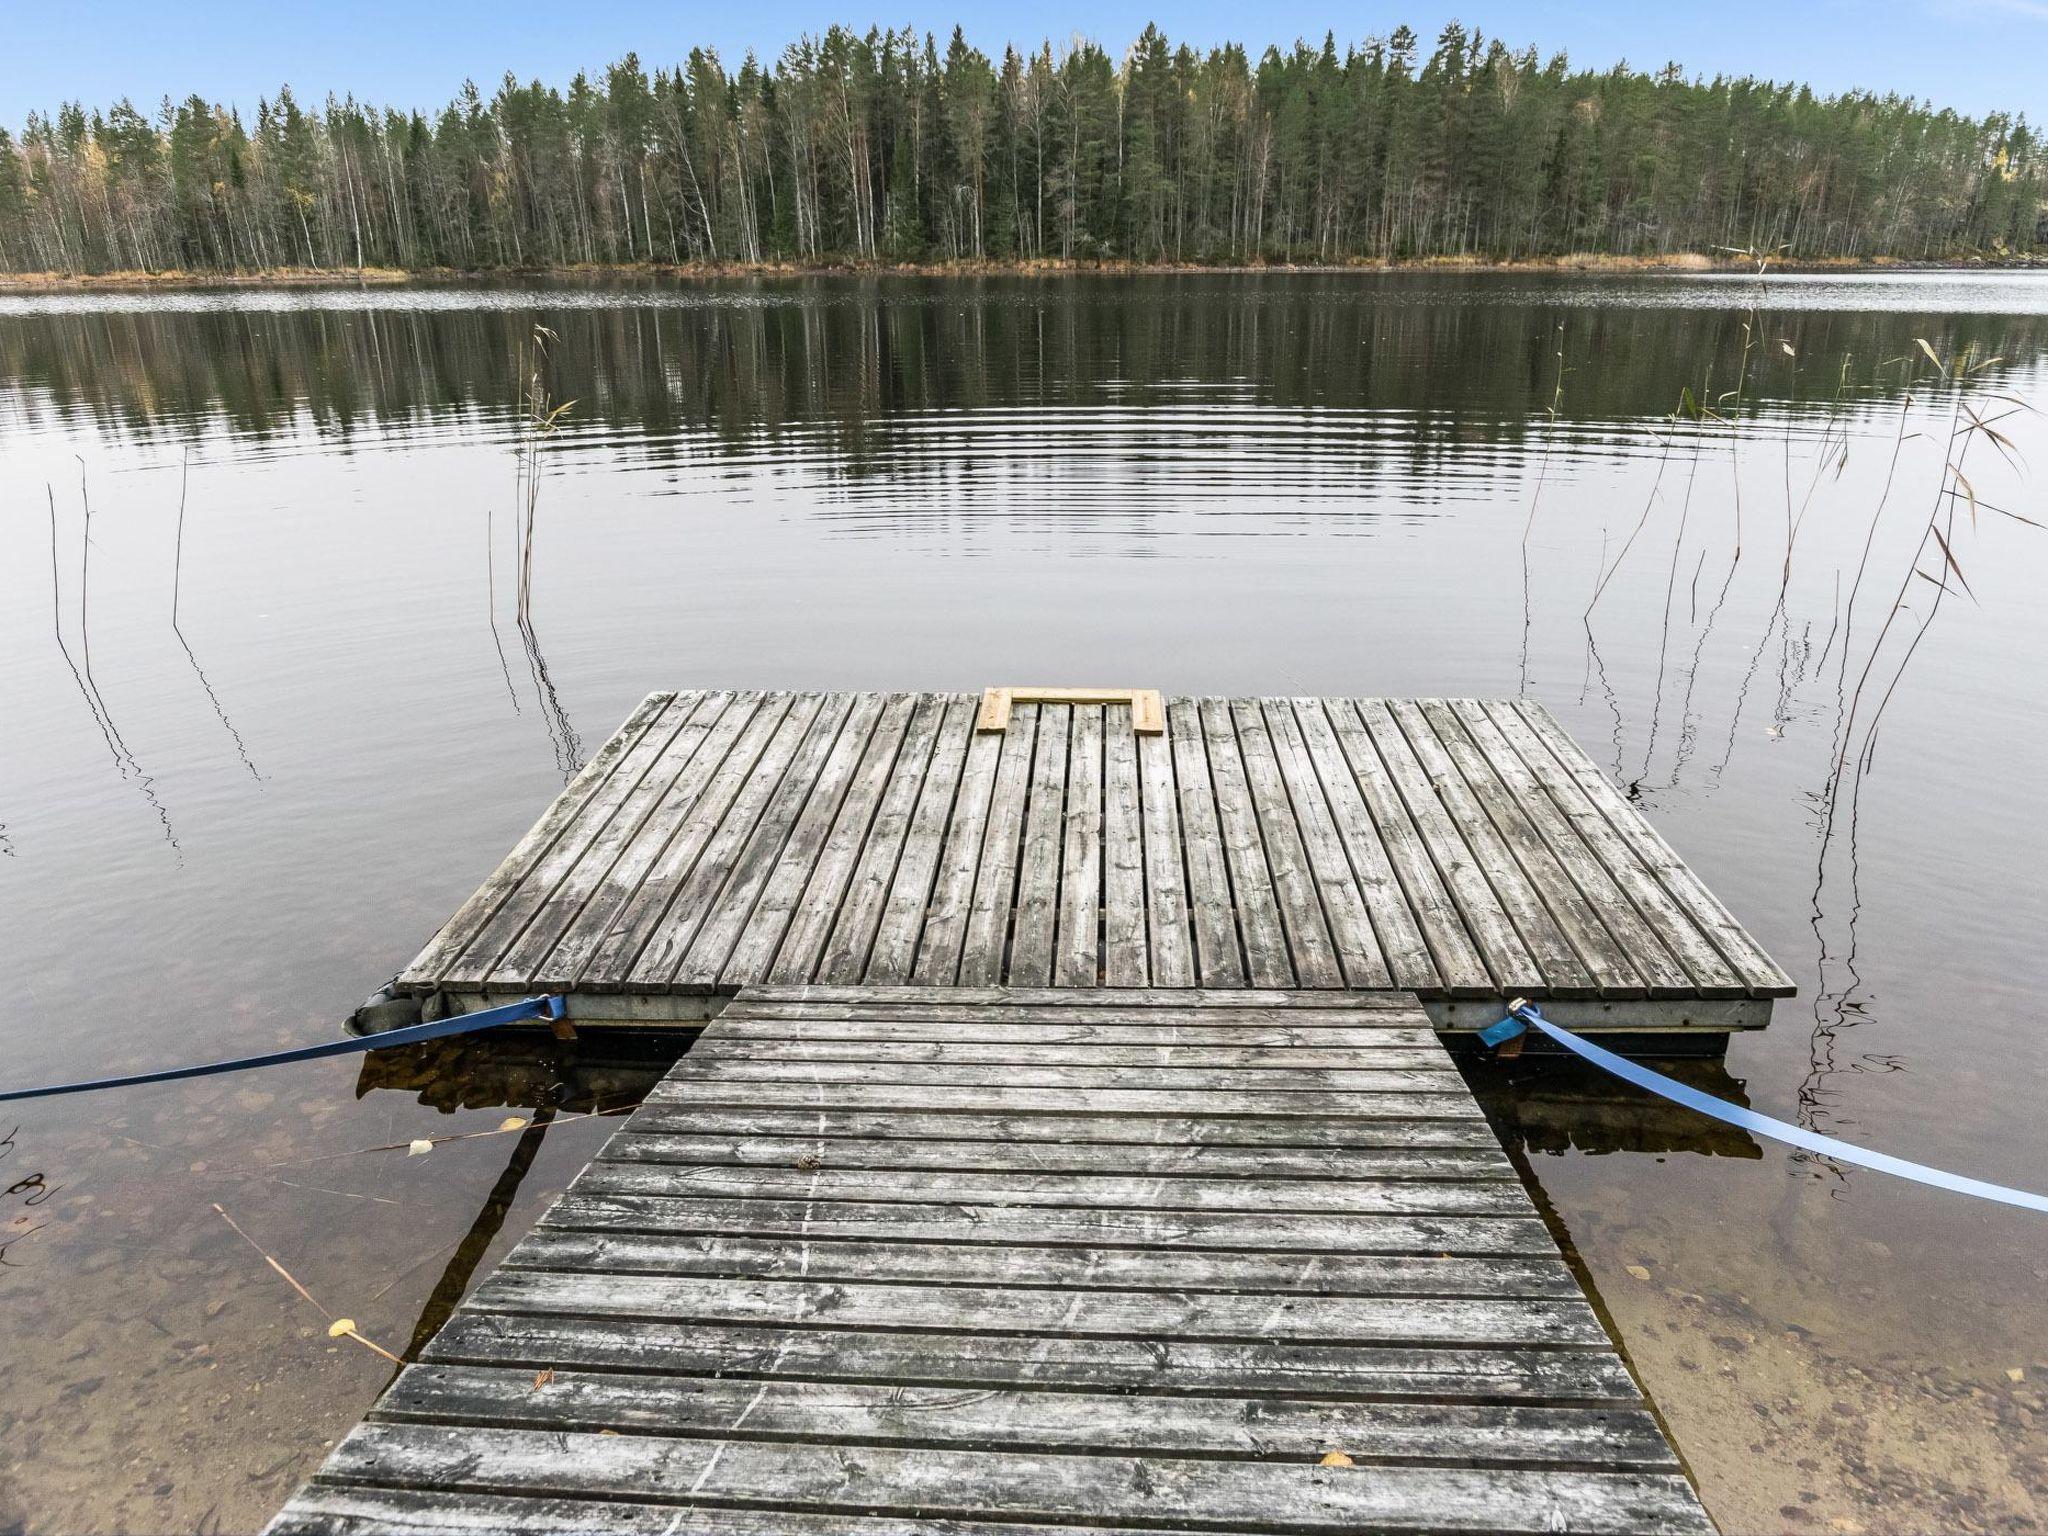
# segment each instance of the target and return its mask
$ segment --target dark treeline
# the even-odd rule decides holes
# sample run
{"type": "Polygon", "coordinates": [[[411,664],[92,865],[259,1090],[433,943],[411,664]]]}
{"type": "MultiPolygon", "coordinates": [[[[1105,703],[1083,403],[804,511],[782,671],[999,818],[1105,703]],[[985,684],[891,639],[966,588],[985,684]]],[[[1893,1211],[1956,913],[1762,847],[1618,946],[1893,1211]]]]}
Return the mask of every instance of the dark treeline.
{"type": "Polygon", "coordinates": [[[2048,240],[2038,139],[2022,117],[1971,118],[1891,95],[1818,96],[1797,85],[1616,68],[1592,72],[1449,25],[1429,49],[1406,27],[1341,52],[1332,42],[1251,56],[1237,45],[1200,53],[1149,28],[1120,60],[1092,43],[989,58],[963,39],[835,29],[792,45],[768,69],[749,56],[734,73],[707,49],[650,75],[634,55],[562,90],[510,78],[489,98],[472,85],[434,116],[333,99],[314,112],[283,90],[249,114],[193,96],[148,116],[125,100],[102,112],[72,104],[0,138],[0,268],[21,271],[543,267],[578,263],[1037,260],[1231,261],[1685,252],[1732,246],[1805,258],[1923,257],[2030,249],[2048,240]]]}

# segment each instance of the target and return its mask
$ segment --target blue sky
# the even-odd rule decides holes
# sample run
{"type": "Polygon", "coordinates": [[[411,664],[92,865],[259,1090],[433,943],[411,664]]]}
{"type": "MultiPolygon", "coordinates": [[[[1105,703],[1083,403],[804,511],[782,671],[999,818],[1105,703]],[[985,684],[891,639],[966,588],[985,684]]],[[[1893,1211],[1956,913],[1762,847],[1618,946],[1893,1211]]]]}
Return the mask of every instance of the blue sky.
{"type": "Polygon", "coordinates": [[[1208,0],[1035,5],[1015,0],[894,0],[886,15],[862,7],[862,0],[756,0],[724,5],[491,0],[353,0],[335,7],[298,0],[203,0],[183,6],[147,0],[0,0],[0,121],[16,126],[27,112],[74,99],[101,106],[125,94],[149,111],[165,95],[200,94],[249,108],[286,81],[308,102],[346,90],[378,103],[439,106],[470,76],[488,87],[508,70],[557,82],[635,49],[649,64],[674,61],[695,44],[713,44],[734,63],[749,46],[769,56],[805,30],[878,19],[944,32],[958,20],[984,49],[1084,35],[1118,51],[1151,19],[1176,39],[1202,45],[1234,38],[1257,46],[1335,31],[1340,41],[1386,32],[1404,19],[1427,39],[1452,15],[1514,45],[1567,50],[1576,62],[1603,67],[1621,58],[1648,68],[1674,58],[1690,71],[1744,73],[1805,80],[1826,91],[1860,87],[1911,94],[1975,114],[2001,108],[2048,120],[2048,0],[1726,0],[1707,6],[1614,0],[1548,5],[1528,0],[1475,0],[1462,4],[1335,6],[1276,0],[1253,6],[1208,0]]]}

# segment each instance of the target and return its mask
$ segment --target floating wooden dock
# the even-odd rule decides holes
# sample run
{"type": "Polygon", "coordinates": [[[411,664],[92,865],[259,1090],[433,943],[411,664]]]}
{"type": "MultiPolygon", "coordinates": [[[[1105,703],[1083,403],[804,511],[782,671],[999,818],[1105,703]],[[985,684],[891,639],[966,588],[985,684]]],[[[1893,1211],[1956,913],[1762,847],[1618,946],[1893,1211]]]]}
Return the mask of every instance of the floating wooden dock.
{"type": "Polygon", "coordinates": [[[468,1009],[544,991],[567,994],[571,1018],[587,1022],[701,1019],[740,988],[755,983],[988,987],[1398,990],[1419,996],[1440,1030],[1485,1026],[1509,995],[1543,998],[1550,1017],[1574,1027],[1714,1038],[1767,1023],[1771,999],[1793,990],[1788,978],[1539,704],[1513,700],[1167,699],[1162,723],[1132,719],[1156,694],[1121,703],[1030,703],[1023,691],[998,690],[1004,729],[978,731],[979,695],[713,691],[651,694],[396,982],[429,1009],[468,1009]]]}
{"type": "MultiPolygon", "coordinates": [[[[1134,985],[1059,989],[759,986],[743,990],[538,1226],[476,1292],[272,1526],[272,1536],[348,1536],[369,1531],[874,1536],[913,1527],[956,1536],[1067,1532],[1711,1532],[1665,1440],[1415,998],[1397,992],[1182,990],[1134,985]]],[[[858,967],[873,970],[882,932],[914,972],[934,920],[891,923],[915,831],[934,882],[972,893],[993,818],[958,803],[974,750],[945,700],[904,711],[900,737],[925,720],[920,787],[943,741],[963,750],[936,774],[938,810],[906,790],[889,832],[833,837],[852,791],[832,793],[795,865],[783,857],[805,812],[787,800],[773,850],[746,855],[773,804],[704,812],[707,846],[730,824],[718,887],[754,886],[745,907],[703,903],[671,955],[686,962],[713,912],[734,913],[716,965],[666,975],[722,975],[782,869],[863,868],[879,836],[858,967]],[[942,831],[970,827],[977,858],[956,879],[942,831]]],[[[649,731],[765,715],[762,754],[798,702],[709,696],[655,702],[525,856],[533,871],[622,773],[649,731]]],[[[1009,972],[1058,970],[1065,924],[1021,905],[1005,915],[1009,972]]],[[[803,931],[797,969],[842,952],[793,877],[764,954],[803,931]]],[[[1067,964],[1207,964],[1192,913],[1184,945],[1121,937],[1067,964]]],[[[1099,834],[1085,817],[1057,821],[1027,797],[1014,813],[1041,835],[1033,879],[1099,834]]],[[[808,700],[796,717],[790,762],[826,710],[869,711],[851,750],[864,761],[887,704],[808,700]]],[[[1208,758],[1242,762],[1259,708],[1218,710],[1208,758]]],[[[1079,719],[1037,724],[1047,757],[1095,737],[1079,719]]],[[[998,952],[941,936],[946,968],[998,952]]],[[[895,783],[900,740],[867,782],[876,801],[895,783]]],[[[833,727],[799,782],[813,785],[846,729],[833,727]]],[[[1134,891],[1150,841],[1135,833],[1117,843],[1140,861],[1117,889],[1134,891]]],[[[1065,806],[1094,804],[1094,780],[1068,773],[1065,806]]],[[[549,883],[552,892],[604,833],[594,827],[549,883]]],[[[570,918],[606,906],[600,881],[577,893],[570,918]]],[[[456,932],[484,933],[504,904],[496,899],[456,932]]],[[[1274,937],[1264,964],[1315,954],[1274,937]]],[[[629,811],[615,850],[636,846],[643,820],[629,811]]],[[[832,911],[853,911],[845,879],[831,876],[832,911]]],[[[750,755],[733,788],[759,781],[750,755]]]]}

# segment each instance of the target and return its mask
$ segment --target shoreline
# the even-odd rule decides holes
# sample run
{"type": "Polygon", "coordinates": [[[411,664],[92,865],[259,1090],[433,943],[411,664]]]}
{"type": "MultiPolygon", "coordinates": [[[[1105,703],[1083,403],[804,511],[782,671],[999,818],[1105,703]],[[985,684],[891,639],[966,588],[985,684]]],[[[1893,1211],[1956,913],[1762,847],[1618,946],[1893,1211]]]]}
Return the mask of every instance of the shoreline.
{"type": "MultiPolygon", "coordinates": [[[[1454,257],[1323,263],[1227,263],[1028,260],[921,262],[630,263],[488,268],[283,268],[238,272],[157,271],[0,273],[0,295],[114,291],[193,291],[354,286],[398,287],[500,281],[602,281],[662,279],[680,282],[750,278],[851,277],[1077,277],[1099,275],[1374,275],[1390,273],[1612,275],[1756,274],[1752,261],[1694,253],[1655,257],[1590,254],[1504,260],[1454,257]]],[[[2048,270],[2048,258],[1963,256],[1940,260],[1913,261],[1900,258],[1832,259],[1773,262],[1764,275],[1874,272],[2048,270]]]]}

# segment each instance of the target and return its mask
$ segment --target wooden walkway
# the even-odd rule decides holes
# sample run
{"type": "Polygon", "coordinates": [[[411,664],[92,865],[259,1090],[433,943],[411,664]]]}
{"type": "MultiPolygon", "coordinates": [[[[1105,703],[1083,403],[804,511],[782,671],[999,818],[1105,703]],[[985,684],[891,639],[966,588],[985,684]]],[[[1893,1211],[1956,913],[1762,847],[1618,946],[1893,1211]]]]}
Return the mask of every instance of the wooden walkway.
{"type": "Polygon", "coordinates": [[[765,987],[744,991],[275,1522],[271,1536],[407,1531],[876,1536],[914,1526],[954,1536],[1066,1532],[1711,1532],[1711,1527],[1607,1337],[1420,1009],[1400,995],[765,987]]]}
{"type": "Polygon", "coordinates": [[[400,977],[401,990],[460,1008],[544,990],[569,994],[572,1017],[687,1017],[683,1000],[765,983],[985,986],[1401,989],[1425,998],[1439,1027],[1491,1023],[1505,995],[1548,998],[1561,1023],[1723,1031],[1760,1025],[1791,982],[1542,707],[1525,701],[1171,698],[1163,734],[1135,733],[1129,705],[1017,704],[1004,732],[976,731],[976,695],[710,692],[652,694],[400,977]]]}

